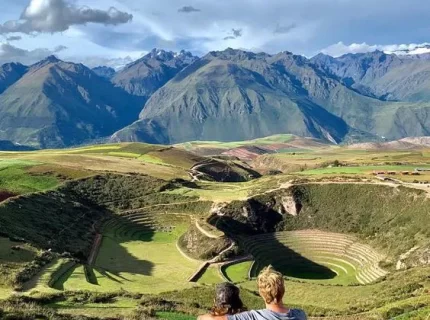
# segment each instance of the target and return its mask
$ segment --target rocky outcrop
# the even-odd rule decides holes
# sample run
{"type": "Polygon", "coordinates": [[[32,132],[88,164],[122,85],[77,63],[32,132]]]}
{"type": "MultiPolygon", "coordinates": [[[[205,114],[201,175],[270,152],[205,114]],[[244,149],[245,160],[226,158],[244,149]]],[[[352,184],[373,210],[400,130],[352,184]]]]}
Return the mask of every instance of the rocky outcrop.
{"type": "Polygon", "coordinates": [[[400,257],[396,265],[396,270],[402,270],[414,267],[426,265],[430,265],[430,243],[429,245],[420,247],[416,246],[404,254],[400,256],[400,257]]]}
{"type": "Polygon", "coordinates": [[[293,196],[283,196],[281,200],[281,204],[286,213],[291,215],[293,216],[297,216],[300,212],[302,208],[302,206],[299,202],[295,200],[293,196]]]}
{"type": "Polygon", "coordinates": [[[204,234],[193,224],[183,236],[179,240],[179,245],[184,252],[191,257],[195,259],[204,260],[209,260],[215,257],[221,253],[225,249],[231,245],[231,241],[226,237],[212,238],[208,237],[204,234]]]}

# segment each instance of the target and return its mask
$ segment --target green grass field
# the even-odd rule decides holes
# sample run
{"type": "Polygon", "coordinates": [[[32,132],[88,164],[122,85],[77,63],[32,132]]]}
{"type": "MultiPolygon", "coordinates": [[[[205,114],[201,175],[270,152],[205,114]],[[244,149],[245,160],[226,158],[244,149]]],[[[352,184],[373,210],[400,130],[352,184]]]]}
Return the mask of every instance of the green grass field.
{"type": "Polygon", "coordinates": [[[73,314],[80,315],[88,317],[117,317],[128,316],[133,313],[137,306],[139,302],[138,300],[129,298],[119,297],[112,302],[104,303],[90,303],[92,302],[84,303],[78,303],[75,301],[61,301],[49,304],[49,307],[52,308],[61,314],[73,314]]]}
{"type": "Polygon", "coordinates": [[[293,135],[285,134],[281,134],[272,136],[252,140],[244,141],[227,142],[211,141],[193,141],[178,145],[179,146],[184,148],[187,150],[192,150],[199,147],[212,148],[228,149],[235,148],[243,146],[252,145],[264,145],[280,143],[287,143],[291,141],[294,137],[293,135]]]}
{"type": "Polygon", "coordinates": [[[123,226],[114,226],[115,230],[106,229],[94,268],[90,270],[92,281],[88,281],[83,266],[77,266],[59,286],[66,290],[73,290],[73,288],[106,292],[126,289],[131,292],[152,293],[162,292],[176,289],[192,287],[194,285],[186,281],[199,266],[199,262],[186,259],[177,249],[176,242],[178,238],[185,230],[185,225],[177,225],[173,232],[160,232],[142,229],[131,229],[127,232],[128,225],[123,226]],[[120,229],[126,232],[121,232],[120,229]]]}
{"type": "MultiPolygon", "coordinates": [[[[182,145],[182,149],[133,143],[93,146],[71,149],[8,153],[0,153],[0,191],[23,194],[53,189],[60,185],[57,191],[22,197],[12,205],[2,204],[0,221],[7,223],[5,231],[21,237],[28,235],[30,240],[43,246],[51,247],[50,234],[60,235],[64,244],[59,250],[66,246],[76,260],[61,256],[39,270],[32,279],[24,284],[24,296],[42,299],[34,302],[55,309],[58,313],[96,317],[112,317],[129,316],[139,308],[153,308],[160,319],[183,320],[194,319],[197,314],[207,311],[213,300],[214,284],[224,281],[216,266],[209,267],[195,283],[186,282],[203,262],[187,258],[177,249],[177,242],[195,219],[207,218],[214,205],[233,205],[241,223],[246,223],[245,200],[252,196],[262,207],[285,201],[280,186],[296,181],[293,191],[303,204],[303,211],[296,217],[282,214],[285,230],[316,229],[357,235],[363,243],[395,257],[416,245],[428,246],[429,232],[425,189],[418,190],[358,184],[331,184],[337,179],[362,176],[368,179],[374,170],[412,171],[417,167],[430,167],[430,153],[415,151],[379,151],[349,150],[344,147],[280,149],[278,153],[259,157],[251,163],[259,169],[282,169],[283,174],[268,175],[248,182],[224,183],[198,181],[191,183],[187,170],[203,158],[185,151],[200,148],[228,149],[248,145],[288,144],[294,137],[287,134],[245,142],[193,142],[182,145]],[[85,264],[95,229],[103,231],[103,240],[93,267],[85,264]],[[96,175],[103,177],[76,184],[74,190],[65,190],[62,182],[96,175]],[[80,290],[88,291],[91,298],[80,298],[80,290]],[[106,171],[119,173],[103,181],[106,171]],[[97,224],[104,218],[109,217],[103,228],[97,224]],[[343,166],[330,168],[337,159],[343,166]],[[330,184],[307,184],[328,180],[330,184]],[[114,295],[104,302],[105,293],[114,295]],[[91,203],[104,206],[102,211],[91,203]],[[149,178],[131,173],[148,174],[149,178]],[[177,178],[189,180],[168,182],[177,178]],[[103,301],[93,302],[97,296],[103,301]]],[[[287,291],[285,302],[290,306],[302,307],[311,315],[327,318],[352,314],[364,315],[361,319],[428,319],[430,300],[429,268],[419,267],[397,272],[388,264],[389,275],[378,277],[378,269],[365,267],[367,283],[360,286],[357,277],[361,265],[354,258],[342,256],[344,250],[357,249],[356,253],[370,252],[366,259],[374,259],[374,253],[363,247],[338,248],[327,238],[314,243],[283,237],[268,240],[257,235],[250,251],[257,259],[253,276],[265,265],[272,263],[286,275],[287,291]],[[291,253],[284,248],[291,248],[307,260],[309,268],[299,270],[297,265],[283,263],[291,253]]],[[[8,298],[13,291],[9,280],[34,259],[39,250],[32,246],[13,242],[6,238],[0,238],[0,300],[8,298]],[[21,246],[19,251],[12,250],[12,246],[21,246]]],[[[222,270],[227,278],[241,287],[244,301],[251,308],[261,307],[255,282],[247,280],[252,261],[230,265],[222,270]]],[[[215,234],[213,227],[202,224],[201,228],[215,234]]],[[[197,235],[195,240],[205,249],[205,244],[197,235]]],[[[407,181],[416,177],[394,176],[407,181]]],[[[241,246],[236,254],[243,255],[245,246],[241,246]]],[[[428,179],[424,173],[419,179],[428,179]]]]}
{"type": "Polygon", "coordinates": [[[57,178],[50,176],[41,176],[33,175],[28,172],[28,169],[39,164],[39,163],[33,161],[15,160],[10,160],[0,160],[0,189],[19,194],[41,191],[53,188],[59,184],[59,182],[57,178]]]}
{"type": "MultiPolygon", "coordinates": [[[[312,282],[327,285],[354,285],[359,283],[366,284],[376,280],[379,274],[386,275],[383,271],[378,268],[378,254],[369,247],[356,243],[354,239],[338,234],[310,231],[296,232],[282,232],[271,235],[269,234],[243,239],[243,246],[255,257],[256,261],[252,266],[251,276],[256,277],[261,269],[269,264],[273,266],[289,278],[305,282],[312,282]]],[[[242,274],[236,273],[230,275],[238,279],[246,279],[249,270],[242,268],[242,274]]],[[[237,268],[232,271],[240,271],[237,268]]]]}
{"type": "Polygon", "coordinates": [[[235,283],[239,283],[248,280],[248,274],[253,262],[251,261],[244,261],[246,262],[242,262],[227,266],[223,270],[224,273],[228,279],[235,283]]]}
{"type": "Polygon", "coordinates": [[[308,170],[297,173],[303,175],[313,175],[334,174],[338,175],[343,174],[347,175],[354,174],[371,174],[375,171],[396,171],[400,177],[401,171],[410,171],[410,172],[414,171],[416,167],[429,168],[430,170],[430,165],[423,165],[419,166],[415,165],[400,165],[396,166],[384,165],[379,166],[368,166],[346,167],[341,167],[323,168],[308,170]]]}
{"type": "Polygon", "coordinates": [[[159,318],[167,320],[194,320],[195,318],[195,317],[188,315],[179,313],[167,312],[158,312],[157,315],[159,318]]]}
{"type": "Polygon", "coordinates": [[[223,280],[220,275],[217,267],[216,266],[212,266],[208,268],[207,268],[200,278],[198,279],[197,283],[208,285],[215,284],[223,282],[223,280]]]}

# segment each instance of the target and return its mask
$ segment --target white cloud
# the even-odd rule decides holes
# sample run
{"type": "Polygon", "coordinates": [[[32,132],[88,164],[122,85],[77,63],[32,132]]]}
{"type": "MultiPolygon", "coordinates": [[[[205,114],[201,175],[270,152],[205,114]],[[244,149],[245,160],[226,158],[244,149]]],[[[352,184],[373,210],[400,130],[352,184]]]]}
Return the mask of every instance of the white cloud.
{"type": "MultiPolygon", "coordinates": [[[[89,56],[87,57],[81,57],[77,59],[76,58],[72,59],[76,62],[78,62],[82,63],[88,67],[93,68],[101,66],[105,66],[110,67],[116,70],[120,70],[128,64],[136,60],[136,58],[133,58],[129,56],[121,57],[107,57],[93,56],[89,56]]],[[[67,57],[66,60],[68,60],[67,57]]]]}
{"type": "Polygon", "coordinates": [[[181,3],[175,0],[1,0],[3,6],[0,12],[0,29],[20,29],[31,34],[19,34],[22,38],[19,43],[21,47],[27,50],[34,50],[39,47],[48,47],[60,43],[69,47],[67,54],[75,60],[95,55],[107,58],[121,58],[138,52],[149,51],[155,47],[176,51],[183,49],[189,50],[198,55],[202,55],[213,50],[222,50],[228,47],[273,53],[287,50],[295,53],[309,56],[318,52],[322,47],[334,55],[350,52],[370,51],[376,49],[384,50],[383,46],[367,44],[401,43],[421,43],[429,40],[428,12],[430,12],[430,1],[416,0],[305,0],[230,0],[220,1],[198,0],[185,0],[181,3]],[[66,14],[59,14],[54,9],[54,3],[66,4],[66,14]],[[235,37],[231,29],[243,30],[242,37],[235,37]],[[102,24],[119,23],[115,28],[106,28],[102,24]],[[115,12],[125,13],[123,21],[115,16],[115,12]],[[343,40],[343,46],[328,46],[343,40]],[[132,12],[133,18],[130,23],[121,23],[131,16],[132,12]],[[39,30],[35,39],[31,37],[35,30],[39,30]],[[118,8],[109,13],[108,7],[118,8]],[[97,22],[83,27],[86,22],[97,22]],[[188,13],[177,11],[184,8],[188,13]],[[67,28],[66,32],[55,32],[67,28]],[[24,20],[19,19],[21,12],[24,20]]]}
{"type": "Polygon", "coordinates": [[[27,50],[16,47],[8,43],[0,44],[0,64],[11,62],[17,62],[21,63],[25,65],[30,65],[35,63],[45,58],[50,55],[56,54],[63,51],[67,49],[67,47],[61,45],[56,47],[52,49],[42,48],[31,50],[27,50]]]}
{"type": "Polygon", "coordinates": [[[29,4],[23,11],[19,20],[13,20],[7,21],[0,26],[0,34],[17,33],[17,32],[26,34],[35,33],[52,33],[65,31],[74,25],[84,25],[88,23],[95,23],[109,25],[116,25],[126,23],[131,21],[133,17],[131,14],[120,11],[114,7],[111,7],[107,10],[93,9],[86,6],[79,7],[72,3],[66,2],[66,0],[30,0],[29,4]]]}
{"type": "Polygon", "coordinates": [[[326,48],[321,50],[322,53],[335,57],[338,57],[350,53],[354,54],[357,53],[361,53],[372,52],[377,50],[382,51],[389,54],[393,53],[398,54],[419,54],[426,53],[430,52],[430,43],[414,44],[402,44],[380,45],[370,45],[366,43],[354,43],[347,45],[342,42],[338,42],[338,43],[331,45],[326,48]]]}

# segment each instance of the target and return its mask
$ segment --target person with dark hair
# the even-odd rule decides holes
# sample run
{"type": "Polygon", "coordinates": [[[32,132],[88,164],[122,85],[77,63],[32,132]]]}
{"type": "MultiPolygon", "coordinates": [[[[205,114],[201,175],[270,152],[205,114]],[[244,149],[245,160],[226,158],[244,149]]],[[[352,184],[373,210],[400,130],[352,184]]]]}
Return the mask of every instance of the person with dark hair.
{"type": "Polygon", "coordinates": [[[270,266],[263,269],[260,273],[257,279],[257,283],[260,296],[263,298],[266,308],[261,310],[255,310],[240,312],[233,314],[213,314],[215,313],[200,316],[197,320],[307,320],[307,316],[303,310],[297,309],[292,309],[288,308],[283,304],[283,300],[285,292],[285,287],[283,275],[275,270],[272,266],[270,266]]]}
{"type": "Polygon", "coordinates": [[[216,316],[220,316],[233,315],[242,312],[246,310],[240,297],[240,289],[236,286],[232,284],[227,282],[228,283],[222,283],[216,286],[216,290],[215,294],[214,305],[211,311],[211,315],[216,316]]]}

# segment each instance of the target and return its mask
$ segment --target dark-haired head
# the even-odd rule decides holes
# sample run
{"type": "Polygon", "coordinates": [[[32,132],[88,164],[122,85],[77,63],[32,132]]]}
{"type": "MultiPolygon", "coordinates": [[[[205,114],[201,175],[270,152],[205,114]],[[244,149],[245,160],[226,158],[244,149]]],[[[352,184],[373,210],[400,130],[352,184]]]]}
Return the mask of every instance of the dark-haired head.
{"type": "Polygon", "coordinates": [[[230,315],[242,312],[246,310],[240,298],[240,292],[239,288],[234,285],[230,283],[224,283],[217,285],[215,297],[214,302],[214,306],[212,309],[212,314],[216,316],[230,315]]]}

